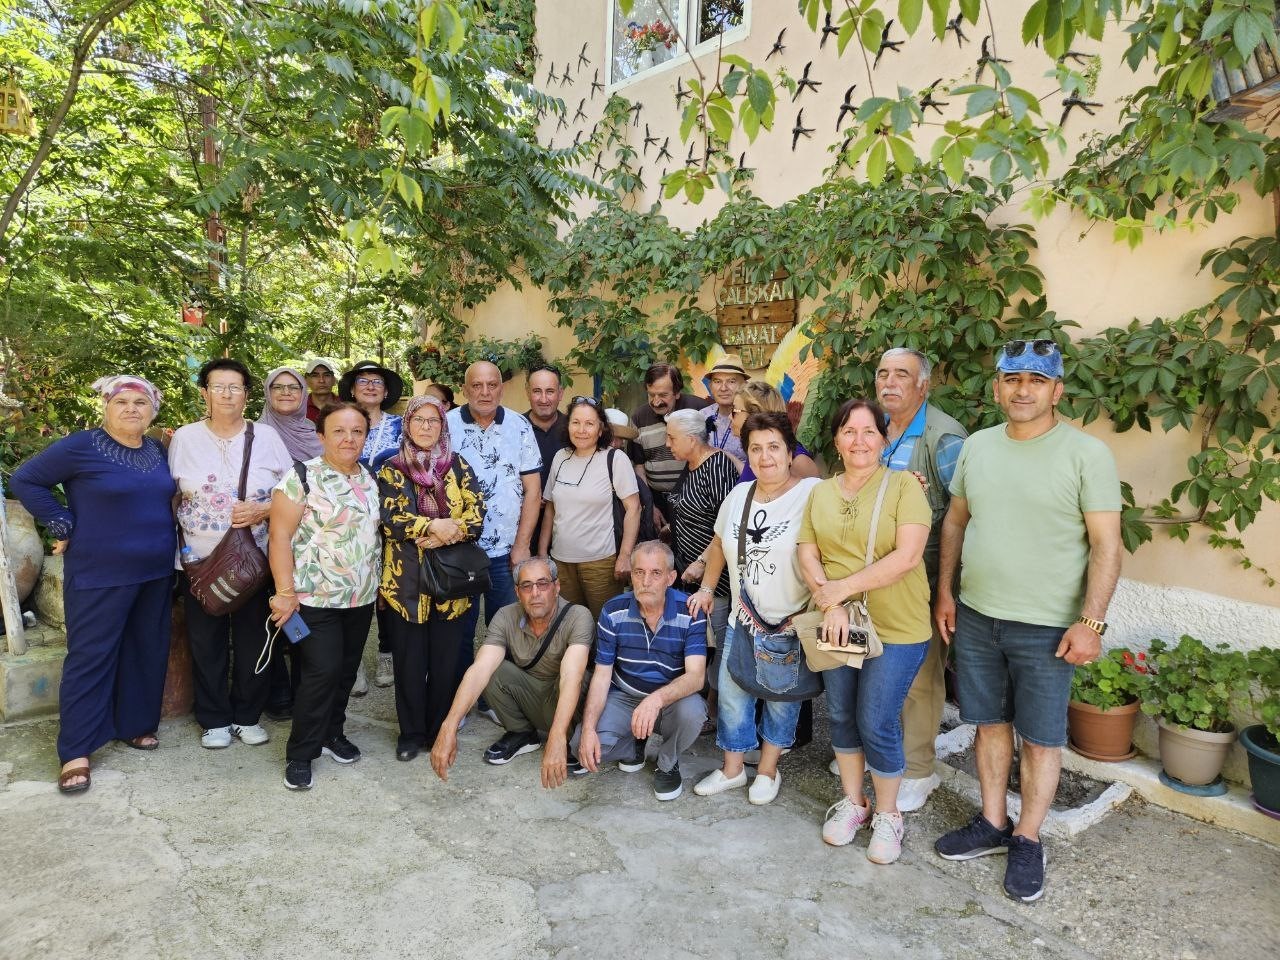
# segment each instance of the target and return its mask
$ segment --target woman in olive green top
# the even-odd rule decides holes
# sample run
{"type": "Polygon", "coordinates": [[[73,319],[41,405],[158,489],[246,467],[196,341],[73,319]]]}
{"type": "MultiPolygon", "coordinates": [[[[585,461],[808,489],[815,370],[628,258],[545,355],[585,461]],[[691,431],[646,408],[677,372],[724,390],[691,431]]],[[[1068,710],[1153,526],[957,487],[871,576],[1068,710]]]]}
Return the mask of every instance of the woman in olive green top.
{"type": "Polygon", "coordinates": [[[887,440],[885,413],[873,402],[853,399],[843,404],[833,421],[836,447],[845,471],[814,488],[796,544],[801,570],[819,609],[825,612],[824,630],[834,642],[843,643],[850,623],[843,603],[867,595],[867,605],[885,650],[880,656],[865,660],[861,669],[843,667],[823,672],[833,745],[845,794],[829,811],[822,838],[832,845],[846,845],[869,819],[872,829],[867,858],[876,863],[894,863],[900,854],[903,825],[896,798],[905,766],[900,716],[905,697],[925,657],[931,632],[928,586],[922,562],[932,514],[919,480],[911,472],[890,471],[879,462],[887,440]],[[872,517],[883,486],[884,492],[869,565],[865,553],[872,517]],[[863,790],[864,769],[870,769],[875,792],[875,817],[871,815],[863,790]]]}
{"type": "Polygon", "coordinates": [[[378,472],[384,551],[380,597],[386,602],[393,659],[395,699],[400,731],[397,744],[397,760],[409,761],[434,741],[455,695],[458,681],[457,662],[465,614],[473,601],[468,597],[436,603],[420,589],[420,574],[426,551],[478,537],[483,526],[484,508],[477,480],[469,465],[452,451],[443,405],[435,396],[413,397],[405,411],[399,452],[384,463],[378,472]]]}

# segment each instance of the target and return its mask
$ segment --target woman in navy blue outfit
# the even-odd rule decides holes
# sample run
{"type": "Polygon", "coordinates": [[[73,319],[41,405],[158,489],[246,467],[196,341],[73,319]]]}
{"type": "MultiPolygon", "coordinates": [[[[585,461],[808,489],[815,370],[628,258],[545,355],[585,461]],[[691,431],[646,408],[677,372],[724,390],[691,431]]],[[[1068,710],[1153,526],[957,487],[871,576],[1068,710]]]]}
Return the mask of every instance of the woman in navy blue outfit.
{"type": "Polygon", "coordinates": [[[12,492],[55,539],[54,553],[64,555],[64,599],[67,645],[60,690],[61,725],[57,745],[62,768],[58,787],[64,793],[79,793],[90,787],[89,756],[113,738],[142,751],[155,749],[169,649],[175,534],[171,503],[175,488],[162,444],[144,435],[159,410],[160,393],[150,382],[138,377],[118,376],[100,379],[94,385],[104,404],[103,425],[60,439],[21,466],[12,477],[12,492]],[[68,502],[64,508],[51,489],[61,484],[68,502]]]}

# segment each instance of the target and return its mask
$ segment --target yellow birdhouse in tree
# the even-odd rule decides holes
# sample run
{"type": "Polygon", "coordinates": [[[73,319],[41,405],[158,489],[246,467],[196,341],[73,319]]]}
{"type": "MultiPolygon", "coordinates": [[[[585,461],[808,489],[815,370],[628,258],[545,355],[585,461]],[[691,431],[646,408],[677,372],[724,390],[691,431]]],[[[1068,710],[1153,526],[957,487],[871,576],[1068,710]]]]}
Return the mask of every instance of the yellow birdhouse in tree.
{"type": "Polygon", "coordinates": [[[28,98],[16,82],[12,70],[8,78],[0,87],[0,133],[21,136],[34,136],[36,132],[35,119],[28,98]]]}

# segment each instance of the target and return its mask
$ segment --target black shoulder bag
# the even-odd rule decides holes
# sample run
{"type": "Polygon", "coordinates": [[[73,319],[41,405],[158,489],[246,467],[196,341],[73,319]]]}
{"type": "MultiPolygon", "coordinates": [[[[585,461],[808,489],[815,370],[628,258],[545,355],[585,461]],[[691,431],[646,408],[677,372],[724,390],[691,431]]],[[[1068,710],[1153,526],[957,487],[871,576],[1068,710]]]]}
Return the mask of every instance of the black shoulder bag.
{"type": "MultiPolygon", "coordinates": [[[[441,602],[479,595],[490,588],[489,557],[474,541],[461,541],[459,543],[423,550],[423,561],[420,566],[420,586],[433,600],[441,602]]],[[[416,512],[417,499],[412,479],[406,475],[406,492],[411,509],[416,512]]],[[[455,454],[450,470],[458,469],[458,460],[455,454]]]]}

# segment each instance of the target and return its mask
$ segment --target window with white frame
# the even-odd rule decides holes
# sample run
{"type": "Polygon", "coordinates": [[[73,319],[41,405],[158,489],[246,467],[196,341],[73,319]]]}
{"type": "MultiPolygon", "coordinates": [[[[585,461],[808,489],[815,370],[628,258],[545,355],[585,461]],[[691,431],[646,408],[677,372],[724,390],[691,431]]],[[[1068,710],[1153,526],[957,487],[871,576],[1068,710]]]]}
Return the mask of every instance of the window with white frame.
{"type": "Polygon", "coordinates": [[[630,14],[623,15],[617,0],[610,0],[610,83],[617,83],[631,78],[684,53],[686,44],[695,51],[702,44],[714,43],[723,37],[727,39],[744,28],[748,0],[634,0],[630,14]]]}

